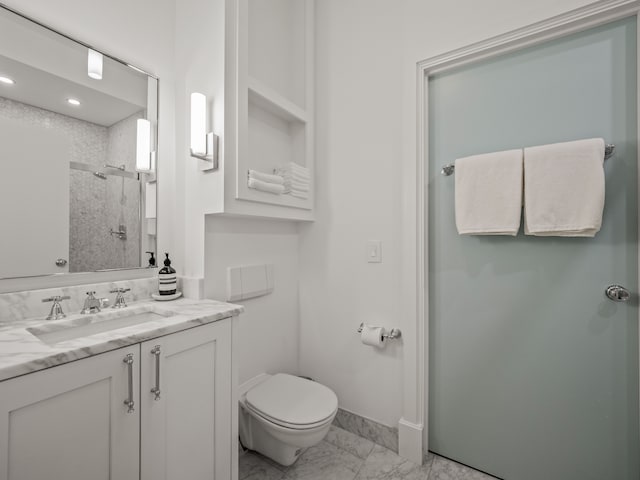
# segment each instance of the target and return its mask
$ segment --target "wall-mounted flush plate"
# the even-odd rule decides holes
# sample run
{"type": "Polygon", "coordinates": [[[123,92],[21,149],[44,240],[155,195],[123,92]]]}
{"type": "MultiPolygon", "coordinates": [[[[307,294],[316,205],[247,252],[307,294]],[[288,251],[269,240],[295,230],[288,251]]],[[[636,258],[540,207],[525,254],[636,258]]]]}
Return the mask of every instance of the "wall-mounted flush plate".
{"type": "Polygon", "coordinates": [[[368,263],[382,263],[382,242],[378,240],[369,240],[367,243],[366,254],[368,263]]]}
{"type": "Polygon", "coordinates": [[[244,300],[270,294],[274,289],[274,268],[273,264],[260,264],[256,265],[229,267],[227,270],[227,301],[233,301],[244,300]]]}

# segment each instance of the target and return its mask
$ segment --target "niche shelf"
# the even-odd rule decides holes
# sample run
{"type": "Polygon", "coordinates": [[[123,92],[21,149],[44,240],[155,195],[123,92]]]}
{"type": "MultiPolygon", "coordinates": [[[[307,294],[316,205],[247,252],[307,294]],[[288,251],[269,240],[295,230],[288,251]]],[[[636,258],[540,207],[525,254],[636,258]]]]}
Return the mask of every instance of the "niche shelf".
{"type": "Polygon", "coordinates": [[[248,89],[249,103],[269,111],[287,121],[294,122],[307,123],[308,112],[277,92],[254,78],[248,76],[248,89]]]}
{"type": "Polygon", "coordinates": [[[314,196],[314,0],[235,0],[235,28],[227,31],[227,54],[236,61],[225,68],[226,84],[232,88],[225,87],[225,106],[230,115],[225,114],[224,165],[224,197],[220,210],[211,213],[265,217],[301,221],[313,221],[314,196]],[[294,162],[309,169],[310,177],[309,198],[300,198],[287,194],[277,195],[248,188],[248,169],[269,173],[289,162],[294,162]]]}

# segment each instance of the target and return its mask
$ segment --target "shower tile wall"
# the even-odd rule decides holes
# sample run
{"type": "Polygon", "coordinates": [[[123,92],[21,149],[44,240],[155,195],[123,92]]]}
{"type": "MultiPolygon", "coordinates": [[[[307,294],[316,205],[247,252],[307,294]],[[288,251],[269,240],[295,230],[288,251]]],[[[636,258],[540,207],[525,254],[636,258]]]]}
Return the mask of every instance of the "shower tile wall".
{"type": "MultiPolygon", "coordinates": [[[[83,171],[71,171],[70,241],[70,271],[74,272],[140,266],[140,186],[138,180],[108,175],[106,180],[102,179],[83,171]],[[110,230],[118,230],[120,225],[125,225],[128,239],[124,240],[110,234],[110,230]]],[[[106,164],[117,166],[124,165],[127,171],[135,171],[136,120],[143,115],[135,114],[107,128],[101,127],[101,157],[95,156],[83,162],[94,164],[100,169],[106,164]]]]}
{"type": "MultiPolygon", "coordinates": [[[[71,170],[70,233],[70,272],[76,272],[115,268],[140,266],[140,229],[139,212],[140,190],[139,182],[132,179],[108,175],[106,180],[96,177],[88,172],[71,170]],[[110,230],[118,230],[120,225],[125,225],[128,239],[124,240],[110,234],[110,230]]],[[[96,164],[96,169],[103,169],[103,165],[108,164],[117,166],[124,165],[127,171],[135,171],[136,120],[141,115],[134,115],[119,122],[108,128],[96,126],[99,130],[100,138],[95,140],[100,144],[100,154],[85,158],[82,163],[96,164]]]]}

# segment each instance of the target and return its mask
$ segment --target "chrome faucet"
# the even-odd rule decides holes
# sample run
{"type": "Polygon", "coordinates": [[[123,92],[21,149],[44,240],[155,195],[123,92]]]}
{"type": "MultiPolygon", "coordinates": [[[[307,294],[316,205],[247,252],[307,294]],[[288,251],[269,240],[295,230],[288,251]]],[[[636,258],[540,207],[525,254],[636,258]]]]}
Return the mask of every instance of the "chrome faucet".
{"type": "Polygon", "coordinates": [[[116,297],[113,305],[112,308],[123,308],[127,307],[127,305],[124,297],[124,293],[130,291],[130,288],[116,288],[112,290],[110,290],[110,293],[116,293],[116,297]]]}
{"type": "Polygon", "coordinates": [[[83,308],[81,311],[81,314],[90,314],[97,313],[101,311],[101,307],[103,304],[101,300],[95,297],[95,291],[88,291],[85,300],[83,308]]]}

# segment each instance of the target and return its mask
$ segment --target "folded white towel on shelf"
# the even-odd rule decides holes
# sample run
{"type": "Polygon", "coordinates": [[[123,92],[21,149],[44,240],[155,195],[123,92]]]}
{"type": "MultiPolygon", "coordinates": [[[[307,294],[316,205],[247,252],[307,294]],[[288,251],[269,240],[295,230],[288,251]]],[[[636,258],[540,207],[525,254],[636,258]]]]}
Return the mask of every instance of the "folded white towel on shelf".
{"type": "Polygon", "coordinates": [[[265,173],[255,170],[250,169],[248,172],[249,179],[250,178],[264,182],[277,184],[281,185],[284,183],[284,179],[282,176],[278,175],[265,173]]]}
{"type": "Polygon", "coordinates": [[[282,171],[283,170],[276,170],[276,174],[280,176],[285,180],[303,182],[303,183],[307,183],[311,182],[309,177],[300,175],[295,173],[282,171]]]}
{"type": "Polygon", "coordinates": [[[284,185],[285,189],[303,191],[309,191],[310,187],[308,183],[290,182],[285,181],[284,185]]]}
{"type": "Polygon", "coordinates": [[[248,187],[254,189],[265,192],[275,194],[283,194],[286,188],[282,185],[266,182],[261,181],[254,178],[248,178],[248,187]]]}
{"type": "Polygon", "coordinates": [[[529,235],[576,237],[593,237],[601,228],[605,194],[605,181],[603,165],[605,144],[601,138],[583,140],[526,148],[524,152],[525,233],[529,235]]]}
{"type": "Polygon", "coordinates": [[[517,235],[520,225],[522,198],[523,152],[519,149],[514,150],[478,155],[457,159],[455,163],[455,220],[459,234],[478,235],[517,235]]]}
{"type": "Polygon", "coordinates": [[[308,179],[310,178],[310,173],[308,168],[299,165],[294,162],[290,162],[285,165],[276,169],[278,174],[289,174],[308,179]]]}
{"type": "Polygon", "coordinates": [[[307,199],[309,195],[308,196],[308,192],[300,192],[293,190],[289,192],[288,193],[288,194],[294,197],[295,197],[303,199],[307,199]]]}

